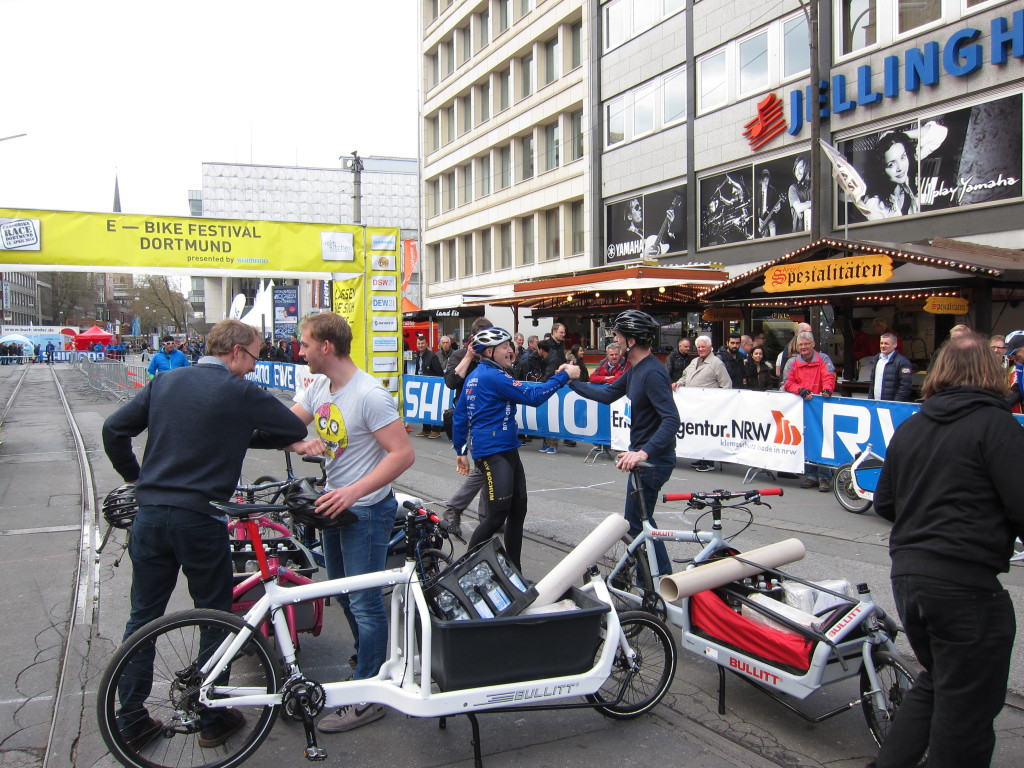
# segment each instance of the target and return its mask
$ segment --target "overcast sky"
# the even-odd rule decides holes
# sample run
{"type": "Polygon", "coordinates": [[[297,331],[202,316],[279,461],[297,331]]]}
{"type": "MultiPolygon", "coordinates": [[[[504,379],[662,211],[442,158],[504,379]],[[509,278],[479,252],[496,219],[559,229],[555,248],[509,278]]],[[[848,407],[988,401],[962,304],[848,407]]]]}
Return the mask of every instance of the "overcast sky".
{"type": "Polygon", "coordinates": [[[149,0],[0,0],[0,70],[4,75],[0,138],[23,133],[27,136],[0,142],[0,208],[111,211],[116,173],[118,178],[123,212],[186,216],[189,189],[200,189],[203,161],[339,168],[338,155],[417,156],[417,0],[214,0],[167,2],[149,0]]]}

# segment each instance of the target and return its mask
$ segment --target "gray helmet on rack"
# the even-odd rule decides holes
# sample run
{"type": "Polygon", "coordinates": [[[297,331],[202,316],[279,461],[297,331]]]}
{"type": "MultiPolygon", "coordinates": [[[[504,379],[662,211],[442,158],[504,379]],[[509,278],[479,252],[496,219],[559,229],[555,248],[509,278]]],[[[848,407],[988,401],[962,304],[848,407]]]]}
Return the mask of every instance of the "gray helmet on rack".
{"type": "Polygon", "coordinates": [[[507,331],[498,327],[490,327],[478,331],[472,339],[472,349],[477,355],[482,355],[484,349],[491,347],[495,347],[507,341],[512,341],[512,335],[507,331]]]}
{"type": "Polygon", "coordinates": [[[637,310],[630,309],[622,312],[616,317],[612,324],[612,330],[621,334],[625,337],[635,339],[637,345],[648,347],[653,346],[660,330],[660,324],[647,313],[637,310]]]}

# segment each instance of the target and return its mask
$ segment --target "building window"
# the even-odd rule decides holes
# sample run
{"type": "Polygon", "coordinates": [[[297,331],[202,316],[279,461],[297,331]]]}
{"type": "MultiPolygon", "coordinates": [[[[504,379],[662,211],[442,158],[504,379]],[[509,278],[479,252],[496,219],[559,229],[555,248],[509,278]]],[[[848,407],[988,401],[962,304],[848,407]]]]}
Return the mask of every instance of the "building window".
{"type": "Polygon", "coordinates": [[[557,36],[544,44],[544,81],[545,85],[554,82],[560,75],[561,64],[560,59],[561,51],[558,38],[557,36]]]}
{"type": "Polygon", "coordinates": [[[554,260],[560,258],[560,237],[559,210],[557,208],[545,211],[545,260],[554,260]]]}
{"type": "Polygon", "coordinates": [[[500,260],[499,269],[509,269],[512,265],[512,226],[511,222],[507,222],[500,225],[499,229],[500,241],[500,260]]]}
{"type": "Polygon", "coordinates": [[[455,119],[456,105],[454,101],[447,109],[443,110],[445,118],[445,126],[446,130],[445,135],[445,142],[446,144],[454,140],[455,136],[455,119]]]}
{"type": "Polygon", "coordinates": [[[559,163],[559,126],[556,122],[545,127],[545,170],[552,170],[558,167],[559,163]]]}
{"type": "Polygon", "coordinates": [[[605,6],[604,22],[605,38],[605,50],[618,46],[625,41],[628,35],[629,7],[627,0],[618,0],[605,6]]]}
{"type": "Polygon", "coordinates": [[[474,266],[474,256],[473,237],[471,233],[462,238],[464,275],[469,276],[473,275],[475,271],[474,266]]]}
{"type": "Polygon", "coordinates": [[[874,45],[877,41],[877,15],[876,0],[841,0],[840,7],[841,51],[842,55],[846,55],[863,48],[874,45]]]}
{"type": "Polygon", "coordinates": [[[456,241],[454,239],[446,241],[447,255],[447,270],[446,279],[453,280],[457,278],[457,264],[456,241]]]}
{"type": "Polygon", "coordinates": [[[499,34],[507,30],[510,24],[510,6],[511,0],[497,0],[497,33],[499,34]]]}
{"type": "Polygon", "coordinates": [[[459,135],[463,135],[471,130],[472,126],[471,100],[469,96],[456,99],[456,103],[459,113],[459,135]]]}
{"type": "Polygon", "coordinates": [[[522,264],[527,265],[535,263],[535,230],[534,217],[531,215],[520,219],[521,227],[520,226],[521,241],[521,252],[522,264]]]}
{"type": "Polygon", "coordinates": [[[810,54],[807,19],[801,14],[783,23],[783,78],[787,79],[810,69],[810,54]]]}
{"type": "Polygon", "coordinates": [[[485,155],[480,158],[480,193],[482,197],[491,193],[491,162],[490,155],[485,155]]]}
{"type": "Polygon", "coordinates": [[[507,145],[499,149],[500,169],[500,188],[505,189],[511,186],[512,182],[512,170],[511,147],[507,145]]]}
{"type": "Polygon", "coordinates": [[[625,98],[621,98],[611,101],[606,108],[606,124],[607,128],[606,141],[606,145],[610,147],[623,142],[625,138],[625,98]]]}
{"type": "Polygon", "coordinates": [[[453,42],[443,42],[438,45],[438,54],[441,60],[444,76],[451,75],[454,71],[453,42]]]}
{"type": "Polygon", "coordinates": [[[532,134],[521,138],[522,172],[522,180],[532,179],[535,173],[534,158],[534,143],[532,134]]]}
{"type": "Polygon", "coordinates": [[[427,119],[426,141],[428,153],[435,151],[440,147],[440,120],[439,115],[435,115],[427,119]]]}
{"type": "Polygon", "coordinates": [[[428,205],[429,215],[436,216],[440,214],[441,194],[441,181],[439,177],[428,182],[428,205]]]}
{"type": "Polygon", "coordinates": [[[577,160],[583,157],[583,111],[578,111],[570,115],[571,146],[570,149],[570,160],[577,160]]]}
{"type": "Polygon", "coordinates": [[[486,82],[480,85],[478,89],[478,100],[479,104],[478,113],[478,122],[481,123],[490,119],[490,84],[486,82]]]}
{"type": "Polygon", "coordinates": [[[441,244],[428,244],[429,261],[431,272],[431,278],[432,282],[438,282],[442,280],[442,269],[441,248],[441,244]]]}
{"type": "Polygon", "coordinates": [[[768,32],[762,32],[740,42],[738,46],[739,58],[739,94],[747,94],[765,89],[769,82],[768,51],[768,32]]]}
{"type": "Polygon", "coordinates": [[[655,127],[655,113],[657,102],[658,84],[654,83],[637,90],[634,95],[633,112],[633,138],[652,132],[655,127]]]}
{"type": "Polygon", "coordinates": [[[660,4],[660,0],[632,0],[633,8],[633,17],[632,21],[634,30],[644,30],[654,25],[655,21],[660,17],[660,8],[655,7],[660,4]]]}
{"type": "Polygon", "coordinates": [[[508,109],[510,105],[511,81],[511,68],[499,72],[497,76],[498,82],[498,111],[502,111],[508,109]]]}
{"type": "Polygon", "coordinates": [[[582,22],[575,22],[570,29],[571,53],[571,67],[574,69],[582,65],[582,22]]]}
{"type": "Polygon", "coordinates": [[[468,62],[472,55],[472,39],[470,26],[467,26],[461,29],[455,31],[455,39],[459,46],[459,64],[460,66],[468,62]]]}
{"type": "Polygon", "coordinates": [[[487,46],[490,41],[490,20],[489,9],[485,7],[480,13],[478,17],[479,28],[478,31],[478,50],[482,49],[487,46]]]}
{"type": "Polygon", "coordinates": [[[445,191],[445,203],[444,210],[447,211],[455,208],[456,192],[456,184],[455,173],[452,172],[444,175],[445,191]]]}
{"type": "Polygon", "coordinates": [[[439,80],[439,71],[438,52],[436,51],[426,56],[426,65],[427,87],[432,88],[438,84],[439,80]]]}
{"type": "Polygon", "coordinates": [[[517,0],[516,18],[519,19],[526,15],[533,7],[534,0],[517,0]]]}
{"type": "Polygon", "coordinates": [[[491,233],[490,228],[484,228],[480,233],[481,250],[480,257],[480,273],[482,274],[491,272],[492,268],[492,256],[491,233]]]}
{"type": "Polygon", "coordinates": [[[473,201],[473,180],[472,163],[468,163],[461,168],[462,182],[460,197],[460,204],[466,204],[473,201]]]}
{"type": "Polygon", "coordinates": [[[520,99],[526,98],[533,93],[534,85],[534,58],[532,53],[527,53],[520,61],[520,74],[519,93],[520,99]]]}
{"type": "Polygon", "coordinates": [[[698,60],[698,78],[699,110],[705,112],[728,103],[728,92],[726,74],[726,59],[725,50],[698,60]]]}
{"type": "Polygon", "coordinates": [[[572,232],[572,250],[573,254],[580,254],[585,252],[585,233],[584,204],[582,200],[571,202],[570,212],[572,232]]]}
{"type": "Polygon", "coordinates": [[[664,77],[663,106],[663,121],[666,125],[685,120],[686,114],[685,70],[680,70],[664,77]]]}
{"type": "Polygon", "coordinates": [[[439,16],[439,0],[426,0],[427,14],[428,21],[433,21],[439,16]]]}
{"type": "Polygon", "coordinates": [[[942,18],[942,0],[897,0],[897,34],[903,34],[936,21],[942,18]]]}

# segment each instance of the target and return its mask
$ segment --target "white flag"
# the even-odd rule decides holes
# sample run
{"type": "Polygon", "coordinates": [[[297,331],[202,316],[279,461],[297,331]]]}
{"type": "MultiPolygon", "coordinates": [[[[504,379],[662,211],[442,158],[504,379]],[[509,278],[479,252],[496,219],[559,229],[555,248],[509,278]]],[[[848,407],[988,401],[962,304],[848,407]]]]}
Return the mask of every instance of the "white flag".
{"type": "Polygon", "coordinates": [[[866,184],[858,172],[837,149],[823,140],[818,139],[832,165],[832,175],[838,185],[845,193],[850,201],[863,213],[867,214],[871,212],[870,208],[866,205],[866,184]]]}

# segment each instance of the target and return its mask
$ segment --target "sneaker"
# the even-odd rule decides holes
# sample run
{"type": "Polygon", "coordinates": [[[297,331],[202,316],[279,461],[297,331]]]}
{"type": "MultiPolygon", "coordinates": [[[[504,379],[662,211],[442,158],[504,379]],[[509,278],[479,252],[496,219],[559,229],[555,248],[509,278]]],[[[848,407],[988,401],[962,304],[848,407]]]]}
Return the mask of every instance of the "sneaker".
{"type": "Polygon", "coordinates": [[[448,508],[444,514],[444,519],[449,525],[449,532],[460,536],[462,535],[461,520],[461,512],[448,508]]]}
{"type": "Polygon", "coordinates": [[[224,709],[215,723],[202,729],[198,739],[199,746],[203,748],[214,748],[223,744],[242,727],[245,721],[244,715],[236,709],[224,709]]]}
{"type": "Polygon", "coordinates": [[[348,666],[354,669],[357,665],[357,655],[353,653],[350,657],[347,662],[348,666]]]}
{"type": "Polygon", "coordinates": [[[345,706],[322,718],[317,725],[318,730],[325,733],[337,733],[351,730],[383,718],[385,714],[384,705],[363,703],[345,706]]]}
{"type": "Polygon", "coordinates": [[[126,746],[131,750],[135,752],[139,752],[155,739],[162,732],[162,721],[149,716],[135,736],[130,738],[126,739],[126,746]]]}
{"type": "Polygon", "coordinates": [[[415,433],[415,436],[420,437],[426,437],[430,435],[431,434],[429,431],[425,430],[421,430],[420,432],[415,433]]]}
{"type": "Polygon", "coordinates": [[[708,461],[702,461],[704,462],[699,462],[698,466],[695,466],[694,469],[699,472],[710,472],[715,470],[715,463],[708,461]]]}
{"type": "Polygon", "coordinates": [[[549,447],[546,449],[546,453],[550,455],[553,455],[558,453],[557,449],[553,447],[549,447]]]}
{"type": "Polygon", "coordinates": [[[819,492],[826,493],[831,491],[831,483],[830,479],[826,478],[819,478],[818,483],[818,488],[819,492]]]}
{"type": "Polygon", "coordinates": [[[817,480],[813,478],[809,477],[805,477],[800,484],[800,488],[805,489],[813,488],[817,486],[817,480]]]}
{"type": "Polygon", "coordinates": [[[435,439],[440,438],[442,433],[438,432],[431,432],[426,435],[428,439],[435,439]]]}
{"type": "Polygon", "coordinates": [[[544,454],[548,453],[549,449],[546,445],[537,450],[539,451],[537,452],[544,454]]]}

